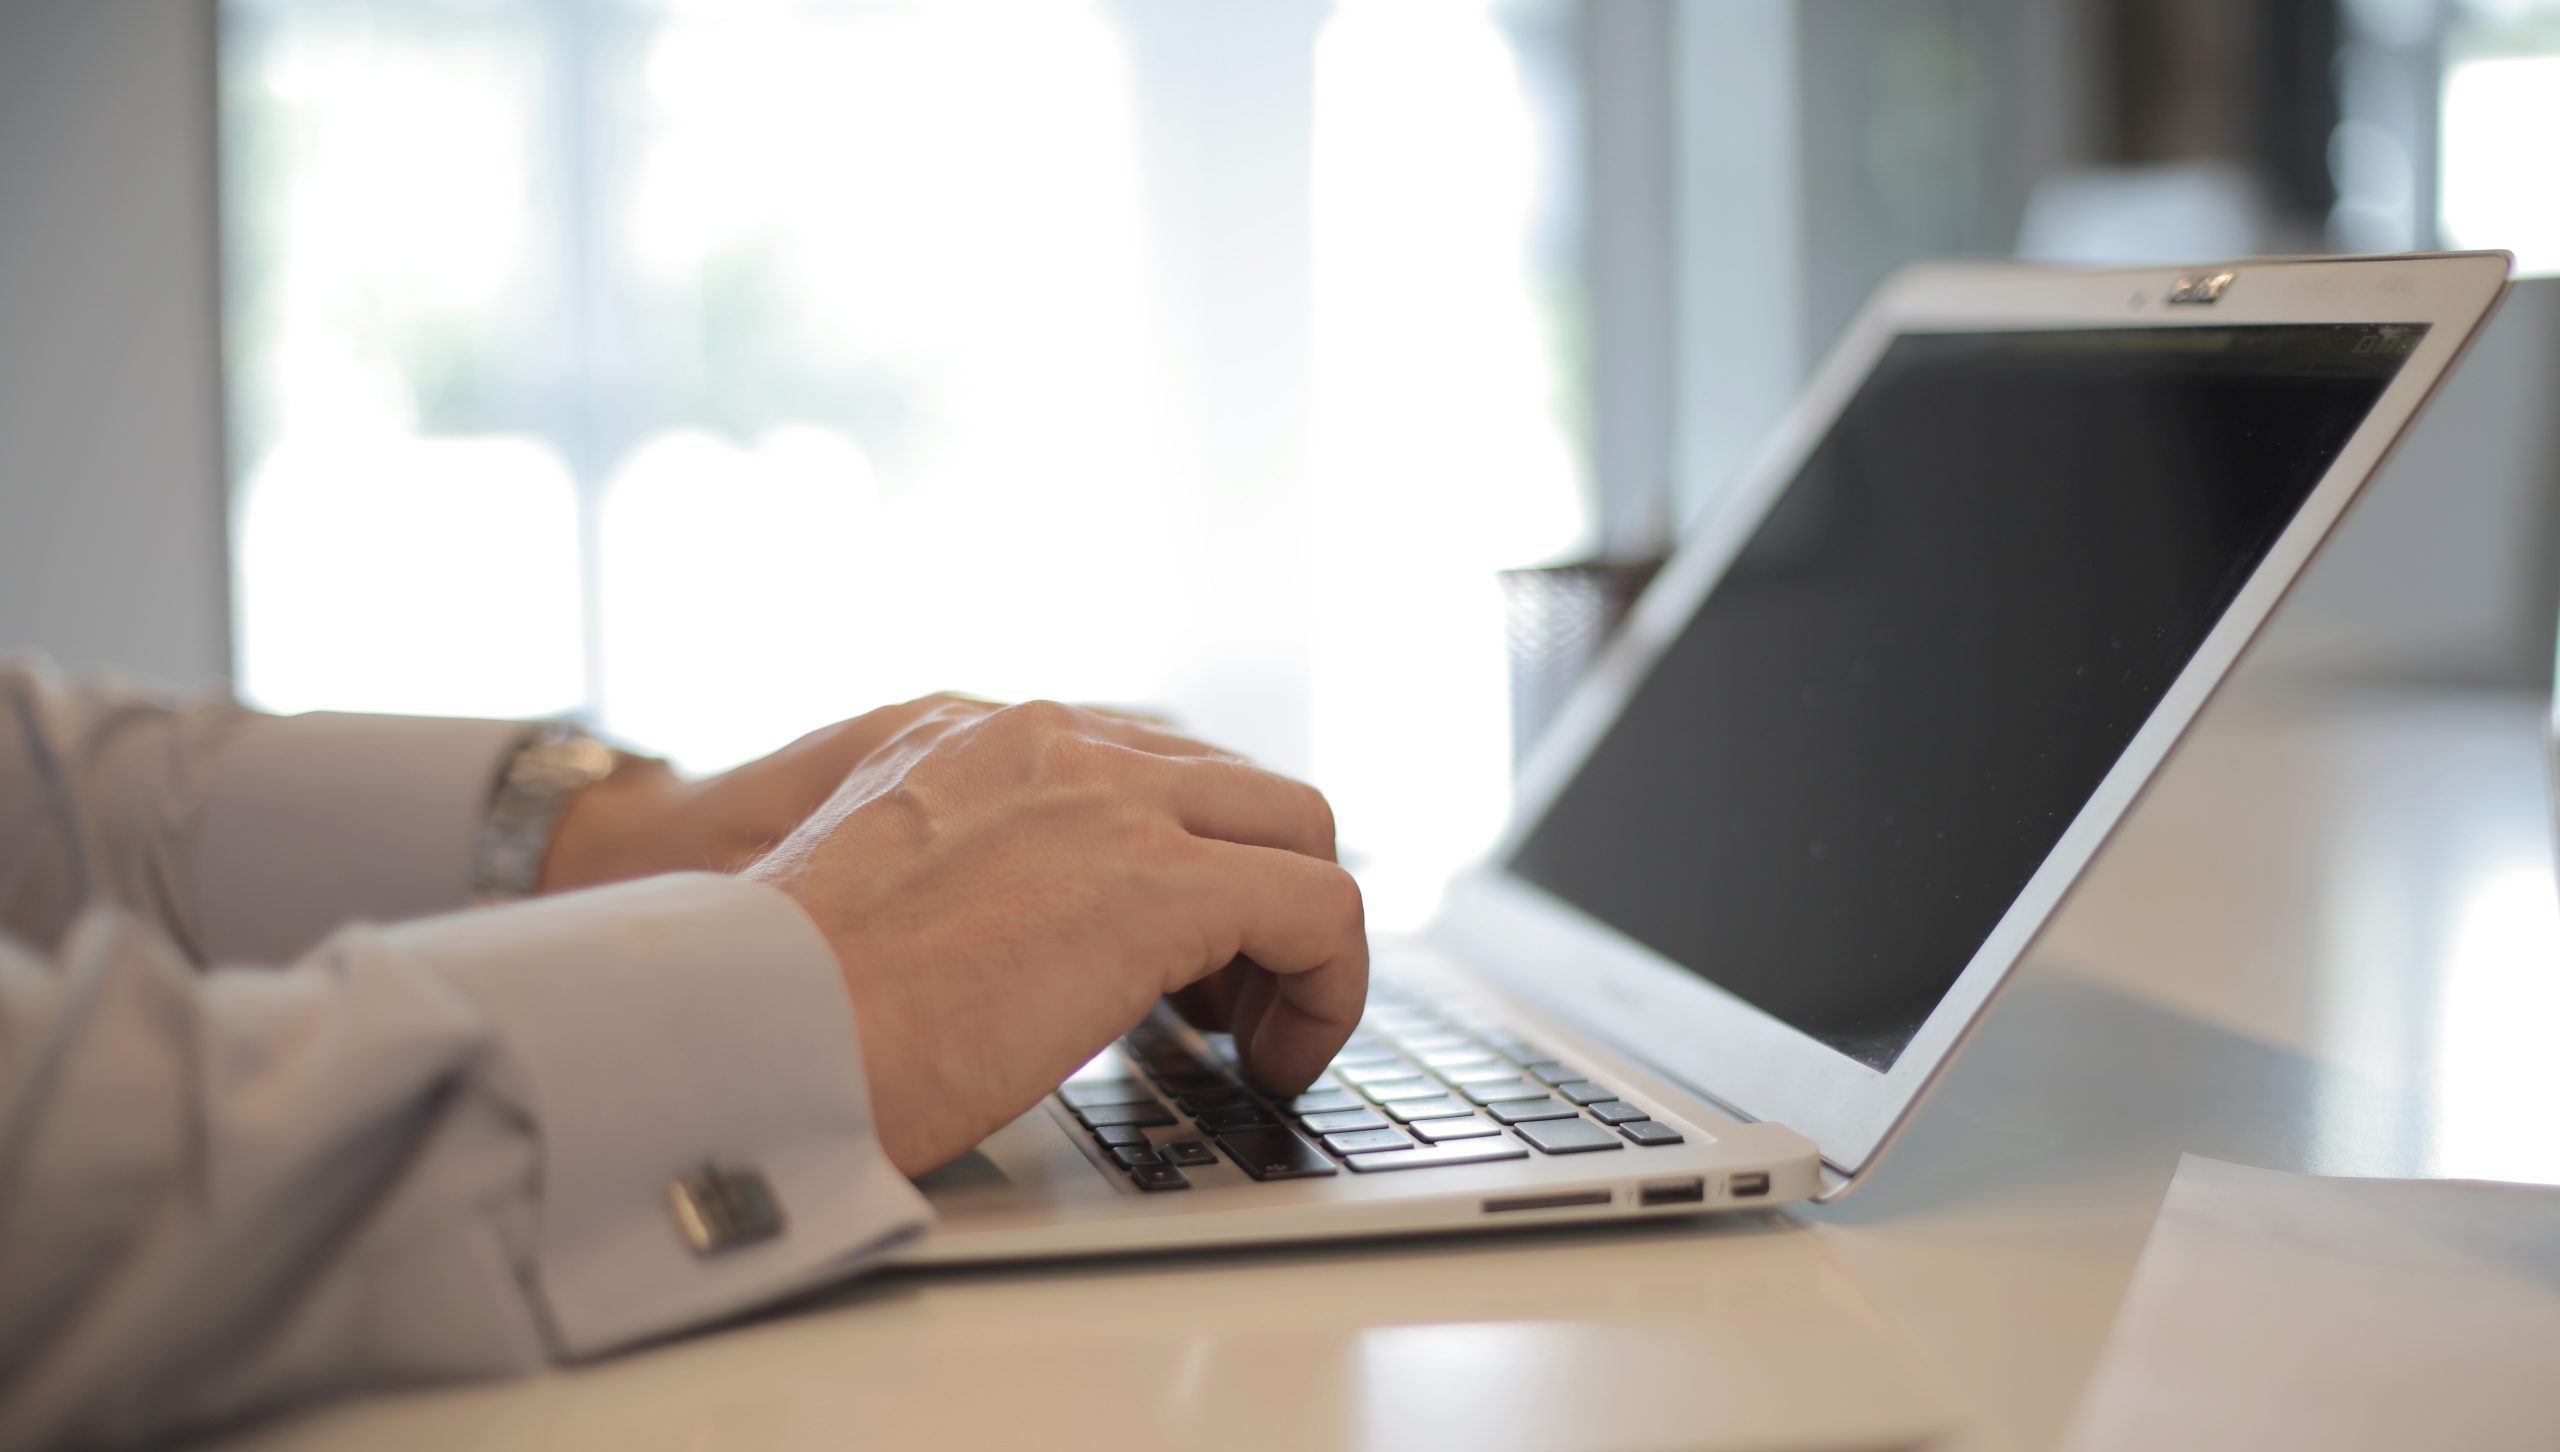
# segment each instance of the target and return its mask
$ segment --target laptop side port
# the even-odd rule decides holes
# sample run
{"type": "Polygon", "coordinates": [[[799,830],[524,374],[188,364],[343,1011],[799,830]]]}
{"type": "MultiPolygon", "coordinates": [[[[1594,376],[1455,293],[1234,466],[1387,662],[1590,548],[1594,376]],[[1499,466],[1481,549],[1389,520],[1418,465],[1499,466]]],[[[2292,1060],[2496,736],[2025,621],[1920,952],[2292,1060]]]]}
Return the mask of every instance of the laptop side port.
{"type": "Polygon", "coordinates": [[[1703,1178],[1691,1178],[1685,1180],[1653,1183],[1641,1186],[1639,1192],[1639,1204],[1646,1207],[1703,1203],[1705,1196],[1705,1183],[1703,1178]]]}
{"type": "Polygon", "coordinates": [[[1764,1196],[1770,1191],[1771,1177],[1767,1172],[1747,1172],[1733,1175],[1729,1183],[1729,1193],[1734,1199],[1751,1198],[1764,1196]]]}
{"type": "Polygon", "coordinates": [[[1556,1193],[1484,1200],[1482,1204],[1483,1213],[1492,1214],[1509,1212],[1566,1208],[1609,1204],[1612,1197],[1610,1191],[1604,1190],[1556,1193]]]}

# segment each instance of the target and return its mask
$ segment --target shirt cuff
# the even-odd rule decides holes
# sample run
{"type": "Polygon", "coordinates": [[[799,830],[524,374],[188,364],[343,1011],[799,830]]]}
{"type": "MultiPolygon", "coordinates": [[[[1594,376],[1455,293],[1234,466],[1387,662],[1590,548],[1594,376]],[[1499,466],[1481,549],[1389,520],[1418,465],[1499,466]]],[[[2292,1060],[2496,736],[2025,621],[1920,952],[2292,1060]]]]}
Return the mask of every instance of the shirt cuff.
{"type": "Polygon", "coordinates": [[[383,931],[392,944],[434,966],[488,1012],[504,1052],[491,1083],[538,1125],[542,1162],[536,1280],[563,1355],[585,1357],[717,1319],[839,1278],[925,1231],[932,1217],[924,1198],[889,1162],[876,1137],[850,1004],[832,951],[803,912],[779,891],[741,879],[694,873],[646,880],[383,931]],[[762,1174],[783,1217],[776,1236],[702,1255],[680,1233],[668,1187],[707,1165],[762,1174]]]}
{"type": "Polygon", "coordinates": [[[191,846],[197,950],[205,961],[250,964],[291,963],[344,923],[421,917],[466,906],[479,829],[504,762],[535,728],[523,722],[317,714],[255,719],[226,742],[212,773],[205,806],[191,846]]]}

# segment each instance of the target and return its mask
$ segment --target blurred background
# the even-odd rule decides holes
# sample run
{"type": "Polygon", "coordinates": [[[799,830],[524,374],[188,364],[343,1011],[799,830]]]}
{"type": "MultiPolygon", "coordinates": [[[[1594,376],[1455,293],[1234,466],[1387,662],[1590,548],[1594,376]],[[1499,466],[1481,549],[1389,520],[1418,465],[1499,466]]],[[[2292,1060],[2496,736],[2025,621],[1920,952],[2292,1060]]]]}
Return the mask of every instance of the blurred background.
{"type": "MultiPolygon", "coordinates": [[[[1371,885],[1374,916],[1399,921],[1500,821],[1515,747],[1505,606],[1542,598],[1524,568],[1652,559],[1719,496],[1871,286],[1904,261],[1952,254],[2131,262],[2285,252],[2507,247],[2527,274],[2560,271],[2560,0],[644,0],[0,0],[0,644],[239,692],[268,708],[578,716],[697,770],[729,765],[839,716],[936,689],[1147,704],[1329,790],[1351,849],[1400,869],[1371,885]]],[[[2560,579],[2560,280],[2525,286],[2252,660],[2252,687],[2545,688],[2560,579]]]]}

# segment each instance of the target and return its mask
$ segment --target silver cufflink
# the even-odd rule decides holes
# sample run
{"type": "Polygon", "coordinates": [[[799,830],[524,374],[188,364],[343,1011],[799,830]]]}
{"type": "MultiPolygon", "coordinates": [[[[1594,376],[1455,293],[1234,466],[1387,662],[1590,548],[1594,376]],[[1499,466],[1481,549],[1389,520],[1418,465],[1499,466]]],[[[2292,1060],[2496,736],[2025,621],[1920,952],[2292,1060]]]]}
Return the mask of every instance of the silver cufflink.
{"type": "Polygon", "coordinates": [[[779,1206],[763,1173],[752,1169],[724,1168],[707,1163],[699,1174],[677,1179],[667,1187],[670,1204],[681,1233],[697,1254],[707,1255],[766,1240],[780,1233],[784,1221],[779,1206]]]}

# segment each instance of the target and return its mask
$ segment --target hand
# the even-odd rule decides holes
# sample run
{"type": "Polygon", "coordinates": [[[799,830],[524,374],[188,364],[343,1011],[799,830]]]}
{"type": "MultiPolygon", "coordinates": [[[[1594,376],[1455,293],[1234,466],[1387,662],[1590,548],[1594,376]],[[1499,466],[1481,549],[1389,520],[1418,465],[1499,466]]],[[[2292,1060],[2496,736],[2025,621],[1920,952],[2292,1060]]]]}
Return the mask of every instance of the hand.
{"type": "Polygon", "coordinates": [[[881,709],[810,733],[774,754],[703,781],[689,781],[654,763],[617,771],[574,796],[555,829],[540,876],[539,891],[556,892],[667,872],[694,871],[736,872],[788,835],[827,799],[862,760],[920,721],[979,715],[997,709],[996,703],[945,693],[881,709]]]}
{"type": "Polygon", "coordinates": [[[1334,861],[1332,812],[1313,789],[1140,721],[1038,701],[1000,710],[946,708],[926,715],[866,759],[803,827],[747,871],[794,897],[835,949],[852,1000],[881,1140],[894,1164],[912,1176],[953,1159],[1026,1109],[1170,994],[1245,958],[1232,1019],[1245,1073],[1278,1094],[1304,1089],[1354,1029],[1366,997],[1367,951],[1359,889],[1334,861]]]}

